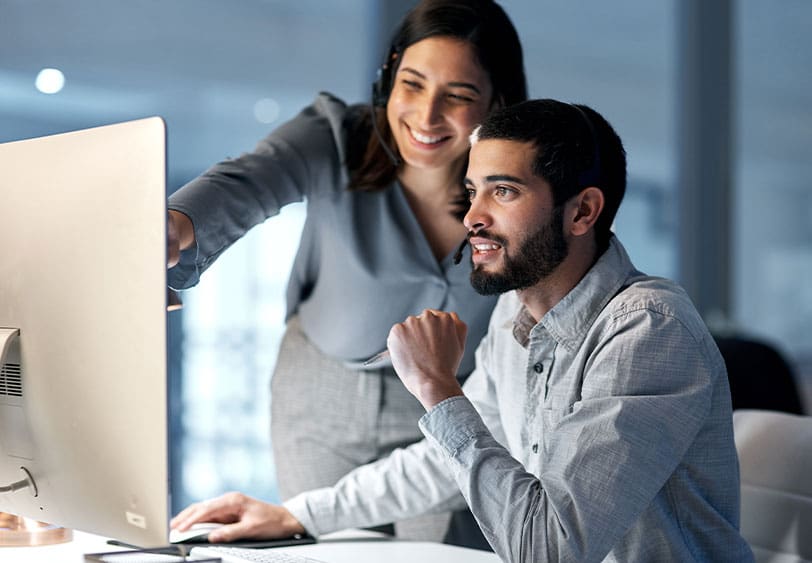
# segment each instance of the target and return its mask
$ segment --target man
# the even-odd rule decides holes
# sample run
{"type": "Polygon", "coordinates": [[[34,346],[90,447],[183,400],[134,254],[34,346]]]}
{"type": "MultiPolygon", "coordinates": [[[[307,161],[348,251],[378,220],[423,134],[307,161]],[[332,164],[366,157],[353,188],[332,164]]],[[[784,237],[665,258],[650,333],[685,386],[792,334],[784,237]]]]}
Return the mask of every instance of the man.
{"type": "Polygon", "coordinates": [[[428,411],[419,424],[427,439],[349,474],[333,487],[304,493],[278,508],[234,493],[188,508],[173,521],[177,528],[202,520],[233,522],[210,539],[219,541],[248,536],[279,536],[307,530],[316,535],[341,528],[371,525],[460,505],[462,494],[495,552],[505,561],[749,561],[753,554],[738,532],[739,496],[738,464],[732,436],[730,396],[723,362],[702,321],[683,290],[669,281],[637,272],[610,228],[626,187],[625,152],[610,124],[588,107],[538,99],[496,112],[474,133],[466,182],[472,206],[465,218],[472,248],[472,285],[482,293],[503,293],[476,356],[477,368],[462,389],[454,378],[465,338],[465,327],[454,314],[428,310],[392,328],[387,345],[397,374],[428,411]]]}

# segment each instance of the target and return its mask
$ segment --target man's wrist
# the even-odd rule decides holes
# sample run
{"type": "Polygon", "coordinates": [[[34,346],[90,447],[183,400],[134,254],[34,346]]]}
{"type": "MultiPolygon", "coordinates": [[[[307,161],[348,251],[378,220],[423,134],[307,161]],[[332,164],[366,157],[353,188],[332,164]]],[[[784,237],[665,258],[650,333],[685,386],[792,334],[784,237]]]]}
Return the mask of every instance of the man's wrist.
{"type": "Polygon", "coordinates": [[[305,534],[306,530],[302,523],[285,507],[283,505],[284,515],[282,521],[282,528],[286,531],[288,535],[305,534]]]}
{"type": "Polygon", "coordinates": [[[455,377],[454,381],[440,383],[433,381],[426,381],[421,386],[417,397],[427,412],[441,402],[451,397],[463,395],[462,389],[455,377]]]}

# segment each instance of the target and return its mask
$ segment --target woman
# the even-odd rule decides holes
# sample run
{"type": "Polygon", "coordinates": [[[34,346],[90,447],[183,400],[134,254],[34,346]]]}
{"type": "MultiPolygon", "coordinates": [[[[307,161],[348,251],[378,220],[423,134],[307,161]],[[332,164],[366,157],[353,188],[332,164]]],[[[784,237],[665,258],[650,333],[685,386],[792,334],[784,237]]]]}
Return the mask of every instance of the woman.
{"type": "MultiPolygon", "coordinates": [[[[373,105],[348,106],[329,94],[320,94],[312,105],[260,142],[252,153],[218,164],[169,198],[170,286],[183,289],[196,284],[202,271],[233,242],[288,203],[307,199],[307,217],[288,288],[287,324],[272,382],[272,441],[280,493],[284,500],[304,490],[331,485],[350,470],[421,438],[416,422],[424,410],[399,382],[390,365],[363,366],[363,360],[384,349],[390,326],[427,308],[455,310],[470,329],[459,376],[463,380],[473,367],[473,352],[485,330],[495,299],[477,295],[470,286],[468,266],[455,266],[454,254],[467,233],[461,221],[467,207],[462,181],[467,162],[468,135],[491,109],[526,99],[526,86],[521,47],[515,30],[502,9],[490,0],[423,0],[405,17],[395,34],[373,90],[373,105]]],[[[398,526],[398,535],[411,535],[398,526]]]]}

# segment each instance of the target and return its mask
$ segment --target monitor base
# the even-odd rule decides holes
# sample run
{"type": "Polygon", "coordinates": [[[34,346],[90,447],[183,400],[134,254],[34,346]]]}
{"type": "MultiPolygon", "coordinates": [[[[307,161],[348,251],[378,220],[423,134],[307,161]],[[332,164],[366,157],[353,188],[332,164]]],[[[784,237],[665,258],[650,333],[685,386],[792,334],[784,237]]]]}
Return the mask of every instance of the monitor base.
{"type": "Polygon", "coordinates": [[[37,521],[29,518],[21,517],[11,514],[0,512],[0,546],[39,546],[70,542],[73,537],[72,530],[37,521]]]}

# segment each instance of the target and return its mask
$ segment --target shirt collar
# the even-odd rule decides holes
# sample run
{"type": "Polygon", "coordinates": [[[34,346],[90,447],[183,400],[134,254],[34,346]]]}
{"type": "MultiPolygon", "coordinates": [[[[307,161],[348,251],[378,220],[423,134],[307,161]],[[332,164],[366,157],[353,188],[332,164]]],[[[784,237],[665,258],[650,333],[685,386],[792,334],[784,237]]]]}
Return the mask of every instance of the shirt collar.
{"type": "Polygon", "coordinates": [[[608,248],[576,286],[536,324],[526,307],[522,305],[513,320],[513,335],[517,342],[526,348],[534,332],[545,330],[557,341],[571,351],[577,349],[597,316],[606,305],[624,286],[631,277],[640,274],[634,267],[622,244],[616,236],[612,236],[608,248]]]}

